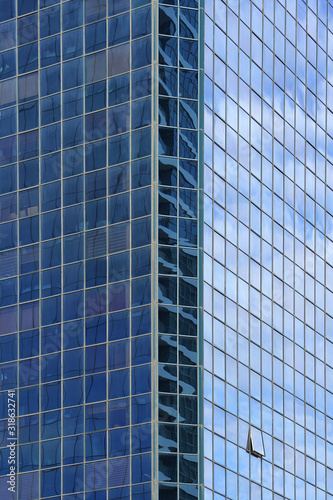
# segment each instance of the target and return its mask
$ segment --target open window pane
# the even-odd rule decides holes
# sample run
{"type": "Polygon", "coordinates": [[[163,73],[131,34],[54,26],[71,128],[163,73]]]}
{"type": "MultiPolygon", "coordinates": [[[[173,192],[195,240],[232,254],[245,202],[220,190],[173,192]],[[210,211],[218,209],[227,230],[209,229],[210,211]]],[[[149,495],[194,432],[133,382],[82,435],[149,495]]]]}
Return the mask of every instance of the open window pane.
{"type": "Polygon", "coordinates": [[[250,426],[249,431],[247,445],[247,451],[251,454],[255,456],[260,457],[265,456],[264,444],[263,440],[262,431],[256,428],[250,426]]]}

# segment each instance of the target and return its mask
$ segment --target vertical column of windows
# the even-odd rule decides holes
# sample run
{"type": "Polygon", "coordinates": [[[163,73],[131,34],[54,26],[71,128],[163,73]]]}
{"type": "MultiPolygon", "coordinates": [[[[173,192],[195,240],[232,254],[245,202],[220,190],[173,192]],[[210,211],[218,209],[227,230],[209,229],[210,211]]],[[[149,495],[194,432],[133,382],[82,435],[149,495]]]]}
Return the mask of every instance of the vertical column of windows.
{"type": "Polygon", "coordinates": [[[158,227],[158,271],[159,331],[158,348],[159,376],[158,380],[159,404],[158,416],[159,424],[159,499],[197,498],[198,492],[198,431],[197,343],[198,339],[198,285],[197,281],[198,245],[197,223],[198,213],[198,73],[199,66],[198,51],[198,4],[192,1],[186,6],[169,6],[162,3],[159,7],[159,95],[158,99],[159,119],[158,166],[159,170],[158,227]]]}

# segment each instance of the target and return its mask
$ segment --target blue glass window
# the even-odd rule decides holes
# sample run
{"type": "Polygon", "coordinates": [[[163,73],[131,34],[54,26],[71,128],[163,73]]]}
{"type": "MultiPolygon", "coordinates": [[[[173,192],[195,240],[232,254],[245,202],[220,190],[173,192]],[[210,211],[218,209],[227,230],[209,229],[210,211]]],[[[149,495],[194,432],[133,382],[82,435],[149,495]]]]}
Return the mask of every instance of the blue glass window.
{"type": "Polygon", "coordinates": [[[65,436],[78,433],[83,432],[84,420],[83,418],[84,416],[83,406],[77,406],[70,408],[65,408],[63,411],[63,427],[65,436]]]}
{"type": "Polygon", "coordinates": [[[63,173],[64,177],[82,173],[83,169],[83,163],[82,159],[84,155],[82,147],[77,147],[63,151],[63,173]]]}
{"type": "Polygon", "coordinates": [[[60,153],[57,153],[45,156],[41,159],[41,182],[44,183],[59,179],[61,175],[61,157],[60,153]]]}
{"type": "Polygon", "coordinates": [[[40,41],[41,66],[43,67],[47,66],[60,62],[60,40],[59,36],[54,36],[40,41]]]}
{"type": "Polygon", "coordinates": [[[129,202],[130,200],[129,193],[125,193],[120,195],[109,198],[109,223],[111,224],[124,221],[130,219],[129,212],[129,202]]]}
{"type": "Polygon", "coordinates": [[[86,83],[92,83],[99,80],[106,78],[106,66],[105,62],[106,52],[104,51],[88,56],[86,56],[85,61],[85,65],[86,83]]]}
{"type": "Polygon", "coordinates": [[[132,192],[132,218],[136,218],[151,214],[151,192],[150,188],[146,188],[138,190],[132,192]]]}
{"type": "Polygon", "coordinates": [[[59,324],[54,326],[50,326],[42,329],[41,342],[41,350],[42,354],[49,353],[57,351],[60,351],[61,347],[61,329],[59,324]]]}
{"type": "Polygon", "coordinates": [[[38,39],[38,18],[37,14],[30,14],[32,15],[22,17],[22,18],[18,19],[18,45],[27,43],[32,42],[38,39]]]}
{"type": "Polygon", "coordinates": [[[86,377],[86,399],[87,403],[104,400],[106,399],[106,378],[105,374],[98,374],[96,375],[90,375],[86,377]]]}
{"type": "Polygon", "coordinates": [[[60,149],[61,141],[61,128],[59,123],[51,125],[41,128],[41,153],[44,154],[50,153],[56,151],[60,149]]]}
{"type": "Polygon", "coordinates": [[[177,109],[178,111],[177,99],[161,98],[159,100],[159,120],[160,125],[170,126],[177,127],[177,109]]]}
{"type": "Polygon", "coordinates": [[[178,9],[174,7],[168,7],[164,6],[159,8],[159,33],[164,34],[176,36],[178,35],[178,9]]]}
{"type": "Polygon", "coordinates": [[[62,64],[63,73],[63,86],[64,90],[65,90],[82,85],[83,81],[83,58],[79,58],[72,61],[67,62],[62,64]]]}
{"type": "Polygon", "coordinates": [[[15,335],[10,335],[6,336],[3,336],[0,343],[0,356],[1,362],[11,361],[12,360],[17,359],[17,336],[15,335]]]}
{"type": "Polygon", "coordinates": [[[63,284],[64,292],[75,291],[83,288],[83,263],[74,263],[63,267],[63,278],[64,282],[63,284]]]}
{"type": "Polygon", "coordinates": [[[151,37],[147,37],[132,42],[132,68],[137,69],[147,65],[151,64],[151,37]]]}
{"type": "MultiPolygon", "coordinates": [[[[96,111],[106,106],[106,84],[105,80],[100,82],[96,83],[85,87],[85,94],[86,112],[96,111]]],[[[96,137],[99,138],[101,137],[96,137]]]]}
{"type": "MultiPolygon", "coordinates": [[[[39,145],[39,139],[37,130],[31,132],[27,132],[20,134],[19,139],[19,154],[20,160],[24,160],[38,155],[39,145]]],[[[33,115],[32,118],[33,120],[33,115]]]]}
{"type": "Polygon", "coordinates": [[[109,109],[108,119],[109,121],[109,135],[114,135],[122,133],[128,131],[130,127],[130,104],[124,104],[126,105],[119,106],[109,109]]]}
{"type": "Polygon", "coordinates": [[[1,115],[0,128],[0,137],[2,137],[16,133],[16,118],[14,112],[14,108],[10,108],[1,112],[0,117],[1,115]]]}
{"type": "Polygon", "coordinates": [[[109,341],[125,338],[129,336],[129,311],[124,311],[115,313],[109,315],[109,341]]]}
{"type": "Polygon", "coordinates": [[[63,461],[64,465],[67,465],[73,463],[79,462],[83,462],[84,458],[83,453],[83,434],[78,436],[72,436],[64,439],[63,444],[63,461]]]}
{"type": "Polygon", "coordinates": [[[94,0],[87,0],[86,3],[85,9],[86,23],[94,22],[95,21],[104,18],[106,15],[106,0],[98,0],[97,2],[94,0]]]}
{"type": "Polygon", "coordinates": [[[82,87],[77,89],[74,89],[67,92],[62,92],[63,106],[63,119],[70,118],[83,114],[83,91],[82,87]]]}
{"type": "Polygon", "coordinates": [[[20,251],[20,259],[19,272],[23,274],[33,271],[38,270],[39,264],[39,245],[33,245],[26,248],[22,248],[20,251]]]}
{"type": "Polygon", "coordinates": [[[40,78],[41,94],[43,96],[49,95],[60,91],[60,67],[61,66],[57,65],[52,67],[43,69],[40,74],[40,78]]]}
{"type": "MultiPolygon", "coordinates": [[[[31,273],[33,274],[24,275],[20,277],[20,301],[23,302],[35,299],[39,297],[39,290],[38,292],[39,284],[39,278],[38,273],[31,273]]],[[[11,296],[8,289],[7,291],[7,301],[11,296]]],[[[7,303],[2,305],[8,305],[7,303]]],[[[4,284],[6,282],[1,282],[4,284]]]]}
{"type": "Polygon", "coordinates": [[[129,150],[130,152],[129,143],[129,134],[122,134],[124,135],[114,137],[109,139],[109,165],[114,165],[118,163],[122,163],[129,160],[129,150]]]}
{"type": "Polygon", "coordinates": [[[61,113],[60,104],[60,94],[41,100],[41,125],[46,125],[60,120],[60,111],[61,113]]]}
{"type": "MultiPolygon", "coordinates": [[[[42,184],[41,191],[42,212],[55,209],[61,206],[61,181],[57,181],[49,184],[43,185],[42,184]]],[[[37,198],[33,205],[37,205],[38,201],[37,202],[37,198]]],[[[21,200],[20,205],[21,207],[21,200]]]]}
{"type": "Polygon", "coordinates": [[[108,42],[109,46],[116,45],[125,42],[129,41],[130,37],[130,17],[128,13],[126,14],[109,19],[109,38],[108,42]]]}
{"type": "Polygon", "coordinates": [[[140,246],[144,246],[150,244],[151,238],[151,221],[150,217],[146,217],[148,218],[139,219],[132,222],[132,247],[135,248],[140,246]]]}
{"type": "Polygon", "coordinates": [[[132,137],[131,135],[132,143],[131,141],[132,149],[132,159],[135,159],[150,155],[151,153],[151,127],[138,130],[132,132],[132,137]]]}
{"type": "Polygon", "coordinates": [[[126,253],[121,253],[113,255],[109,257],[109,281],[112,282],[121,281],[130,277],[129,275],[130,269],[129,252],[124,252],[126,253]]]}
{"type": "Polygon", "coordinates": [[[148,304],[151,300],[151,291],[150,276],[145,278],[141,278],[132,281],[132,306],[138,306],[148,304]]]}
{"type": "Polygon", "coordinates": [[[16,2],[12,0],[7,2],[6,2],[1,10],[0,18],[1,22],[14,17],[15,16],[16,6],[16,2]]]}
{"type": "Polygon", "coordinates": [[[63,185],[63,202],[64,206],[70,205],[78,203],[83,202],[83,176],[81,175],[65,179],[64,178],[63,185]]]}
{"type": "MultiPolygon", "coordinates": [[[[0,81],[0,96],[1,94],[0,103],[0,109],[10,106],[16,103],[16,93],[13,84],[13,80],[7,80],[3,82],[0,81]]],[[[20,100],[22,97],[23,92],[24,94],[22,87],[22,81],[26,79],[26,77],[22,77],[19,79],[19,83],[21,83],[19,87],[19,96],[20,100]]]]}
{"type": "Polygon", "coordinates": [[[41,304],[42,314],[42,326],[60,322],[61,316],[61,300],[60,296],[57,296],[46,299],[44,299],[41,304]]]}
{"type": "Polygon", "coordinates": [[[151,359],[151,335],[145,336],[140,336],[133,340],[132,341],[132,364],[133,366],[146,363],[150,363],[151,359]]]}
{"type": "Polygon", "coordinates": [[[198,95],[198,73],[194,71],[179,70],[179,92],[181,97],[188,98],[197,99],[198,95]]]}
{"type": "Polygon", "coordinates": [[[17,196],[13,193],[0,197],[0,222],[6,222],[11,220],[17,217],[17,196]]]}
{"type": "Polygon", "coordinates": [[[151,310],[149,306],[147,307],[143,307],[137,308],[132,310],[131,320],[132,328],[132,336],[141,335],[151,332],[151,310]]]}
{"type": "Polygon", "coordinates": [[[94,52],[102,49],[106,47],[106,21],[102,21],[98,23],[96,23],[86,26],[85,33],[85,49],[86,53],[94,52]]]}
{"type": "Polygon", "coordinates": [[[132,190],[137,188],[146,186],[151,184],[151,158],[146,158],[144,159],[132,162],[132,167],[131,171],[132,175],[132,190]]]}
{"type": "Polygon", "coordinates": [[[145,248],[138,249],[132,252],[132,277],[136,277],[140,276],[151,273],[151,252],[150,247],[143,247],[145,248]]]}
{"type": "Polygon", "coordinates": [[[109,456],[114,457],[128,455],[130,452],[130,437],[129,428],[121,428],[119,429],[114,429],[109,432],[109,456]]]}
{"type": "Polygon", "coordinates": [[[99,403],[97,404],[93,404],[86,407],[86,431],[90,432],[91,431],[106,429],[107,425],[106,424],[106,403],[99,403]]]}
{"type": "Polygon", "coordinates": [[[178,66],[178,38],[172,38],[161,36],[159,38],[159,64],[163,65],[172,66],[178,66]]]}
{"type": "Polygon", "coordinates": [[[38,242],[39,238],[39,220],[38,216],[36,217],[30,217],[19,221],[19,230],[20,238],[19,236],[20,245],[27,245],[38,242]]]}
{"type": "Polygon", "coordinates": [[[60,391],[61,387],[59,382],[53,382],[51,383],[42,385],[42,411],[52,410],[60,407],[61,395],[60,391]]]}
{"type": "Polygon", "coordinates": [[[140,423],[149,422],[151,419],[151,394],[137,396],[132,398],[132,424],[136,424],[140,423]]]}
{"type": "Polygon", "coordinates": [[[125,398],[112,401],[109,402],[109,426],[112,430],[113,427],[120,427],[125,426],[129,424],[129,417],[130,409],[129,398],[125,398]]]}
{"type": "Polygon", "coordinates": [[[82,56],[83,52],[83,28],[78,29],[67,32],[62,34],[63,40],[63,60],[66,60],[81,56],[82,56]]]}
{"type": "Polygon", "coordinates": [[[126,165],[117,166],[110,169],[108,173],[109,183],[109,193],[110,195],[123,192],[129,190],[129,174],[130,170],[128,164],[124,164],[126,165]]]}
{"type": "Polygon", "coordinates": [[[95,173],[95,172],[86,175],[85,190],[86,200],[89,200],[106,196],[106,171],[102,170],[95,173]]]}
{"type": "Polygon", "coordinates": [[[35,413],[39,411],[39,387],[30,387],[28,388],[20,389],[20,400],[19,407],[20,415],[23,415],[31,413],[35,413]]]}
{"type": "Polygon", "coordinates": [[[42,38],[50,36],[55,34],[60,31],[60,6],[56,6],[40,12],[40,37],[42,38]]]}
{"type": "Polygon", "coordinates": [[[151,94],[151,68],[148,67],[132,72],[131,76],[132,78],[132,98],[135,99],[146,96],[151,94]]]}
{"type": "Polygon", "coordinates": [[[108,62],[108,76],[114,76],[129,71],[130,67],[130,45],[131,44],[127,43],[122,45],[109,49],[108,62]]]}
{"type": "Polygon", "coordinates": [[[106,167],[106,141],[101,141],[95,142],[88,144],[86,144],[85,149],[86,167],[86,171],[89,171],[106,167]]]}
{"type": "Polygon", "coordinates": [[[42,471],[41,476],[41,492],[42,496],[51,496],[60,494],[61,490],[61,468],[53,468],[48,470],[42,471]]]}
{"type": "Polygon", "coordinates": [[[129,101],[130,93],[130,77],[129,73],[124,75],[113,78],[109,80],[109,104],[110,106],[123,103],[124,102],[129,101]]]}
{"type": "Polygon", "coordinates": [[[109,16],[114,15],[125,11],[130,9],[130,0],[109,0],[108,5],[109,3],[109,16]]]}
{"type": "Polygon", "coordinates": [[[106,111],[98,111],[100,112],[91,113],[85,117],[85,140],[88,142],[92,141],[106,137],[106,111]]]}
{"type": "Polygon", "coordinates": [[[139,394],[149,392],[151,391],[151,365],[145,365],[132,368],[132,381],[134,381],[132,390],[133,394],[139,394]]]}
{"type": "MultiPolygon", "coordinates": [[[[37,80],[38,72],[33,73],[19,77],[18,82],[18,94],[19,102],[22,102],[37,98],[39,93],[38,86],[38,78],[37,80]]],[[[13,95],[11,91],[4,84],[3,88],[6,94],[6,101],[11,100],[13,95]]],[[[41,90],[43,91],[42,83],[43,81],[42,76],[45,72],[41,72],[41,90]]],[[[6,82],[7,85],[13,83],[11,82],[6,82]]]]}
{"type": "Polygon", "coordinates": [[[149,35],[151,32],[151,6],[136,10],[132,11],[132,39],[138,38],[142,36],[149,35]]]}
{"type": "Polygon", "coordinates": [[[14,49],[9,51],[0,53],[0,80],[7,78],[8,78],[15,75],[15,62],[16,50],[14,49]]]}
{"type": "Polygon", "coordinates": [[[82,116],[77,118],[74,118],[70,120],[63,122],[63,147],[66,148],[76,146],[83,142],[83,120],[82,116]]]}
{"type": "Polygon", "coordinates": [[[63,30],[68,30],[77,27],[81,26],[83,23],[83,5],[81,0],[72,0],[65,3],[63,7],[63,30]]]}
{"type": "Polygon", "coordinates": [[[138,101],[133,102],[132,107],[132,129],[135,129],[146,126],[151,124],[151,99],[150,98],[146,99],[142,99],[138,101]]]}
{"type": "Polygon", "coordinates": [[[81,204],[70,207],[64,209],[63,219],[64,223],[64,229],[63,227],[64,234],[68,234],[77,232],[83,230],[83,205],[81,204]]]}
{"type": "Polygon", "coordinates": [[[106,225],[106,199],[102,199],[93,201],[86,204],[86,229],[90,229],[101,226],[106,225]]]}
{"type": "Polygon", "coordinates": [[[81,464],[79,465],[63,467],[63,493],[71,493],[79,491],[82,489],[83,481],[83,465],[81,464]]]}
{"type": "Polygon", "coordinates": [[[102,342],[105,342],[106,338],[106,320],[105,316],[98,316],[100,317],[88,318],[86,320],[86,345],[94,344],[102,342]]]}
{"type": "Polygon", "coordinates": [[[36,0],[19,0],[18,3],[18,16],[23,15],[36,10],[38,9],[38,1],[36,0]]]}
{"type": "Polygon", "coordinates": [[[97,259],[91,260],[86,261],[86,286],[89,287],[101,285],[106,283],[106,258],[101,258],[97,259]]]}
{"type": "Polygon", "coordinates": [[[76,378],[63,381],[63,386],[64,394],[63,398],[64,402],[64,407],[69,406],[78,405],[82,403],[83,399],[83,378],[76,378]]]}
{"type": "Polygon", "coordinates": [[[121,397],[125,397],[129,395],[129,372],[128,368],[123,370],[120,370],[109,373],[109,399],[113,399],[121,397]]]}
{"type": "Polygon", "coordinates": [[[85,373],[95,373],[106,370],[106,345],[102,343],[102,345],[87,347],[85,351],[85,373]]]}

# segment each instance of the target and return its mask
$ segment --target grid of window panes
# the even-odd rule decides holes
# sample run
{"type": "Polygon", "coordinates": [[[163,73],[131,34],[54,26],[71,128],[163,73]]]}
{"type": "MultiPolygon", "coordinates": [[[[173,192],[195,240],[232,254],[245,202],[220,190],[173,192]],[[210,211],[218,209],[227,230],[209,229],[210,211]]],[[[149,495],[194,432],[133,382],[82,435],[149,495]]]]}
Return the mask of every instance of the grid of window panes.
{"type": "Polygon", "coordinates": [[[333,413],[332,372],[333,337],[332,333],[333,213],[332,197],[333,169],[332,108],[333,96],[333,4],[325,0],[228,0],[206,0],[205,5],[205,250],[205,441],[205,499],[320,500],[333,499],[333,413]],[[250,425],[262,433],[265,454],[261,459],[246,452],[250,425]]]}
{"type": "Polygon", "coordinates": [[[159,112],[158,149],[159,158],[158,237],[158,265],[159,341],[158,350],[159,372],[158,386],[159,396],[159,430],[158,434],[159,460],[159,500],[190,500],[198,498],[198,433],[197,346],[198,322],[197,264],[198,254],[197,226],[198,212],[198,17],[198,2],[194,0],[187,1],[160,2],[158,30],[159,80],[158,108],[159,112]]]}
{"type": "Polygon", "coordinates": [[[151,206],[151,4],[144,0],[9,0],[0,3],[0,265],[1,459],[0,488],[2,498],[38,499],[43,498],[92,500],[151,499],[151,353],[151,206]],[[16,496],[7,491],[8,458],[6,409],[8,389],[16,389],[18,424],[17,470],[18,478],[16,496]]]}

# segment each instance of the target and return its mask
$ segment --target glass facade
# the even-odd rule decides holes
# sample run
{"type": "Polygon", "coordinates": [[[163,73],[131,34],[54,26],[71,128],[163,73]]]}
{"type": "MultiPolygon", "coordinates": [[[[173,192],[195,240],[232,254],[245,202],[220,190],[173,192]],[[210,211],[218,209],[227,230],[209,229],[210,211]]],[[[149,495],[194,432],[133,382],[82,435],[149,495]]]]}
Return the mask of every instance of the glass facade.
{"type": "Polygon", "coordinates": [[[198,286],[199,38],[199,12],[197,0],[161,3],[144,0],[0,0],[0,417],[0,483],[1,499],[130,500],[171,499],[188,500],[198,498],[198,392],[198,325],[200,320],[198,286]],[[11,450],[8,446],[8,390],[16,402],[15,490],[8,490],[11,450]]]}
{"type": "Polygon", "coordinates": [[[333,287],[333,141],[331,127],[333,120],[333,2],[321,0],[0,0],[0,489],[3,500],[283,500],[333,500],[333,393],[330,382],[333,371],[333,287]],[[8,446],[10,423],[9,396],[15,400],[16,445],[8,446]],[[9,488],[13,452],[15,456],[15,489],[9,488]]]}
{"type": "Polygon", "coordinates": [[[332,333],[332,201],[333,143],[332,138],[333,6],[331,1],[318,0],[205,0],[205,207],[204,211],[205,289],[204,295],[205,381],[205,499],[321,500],[333,498],[333,424],[331,379],[333,338],[332,333]]]}
{"type": "MultiPolygon", "coordinates": [[[[0,16],[0,192],[0,295],[1,391],[15,388],[17,401],[17,481],[15,494],[7,490],[8,473],[7,420],[1,420],[2,437],[0,490],[2,498],[33,499],[151,499],[151,313],[151,208],[152,8],[150,2],[142,0],[73,0],[62,2],[51,0],[1,1],[0,16]]],[[[7,416],[6,392],[2,392],[1,419],[7,416]]]]}

